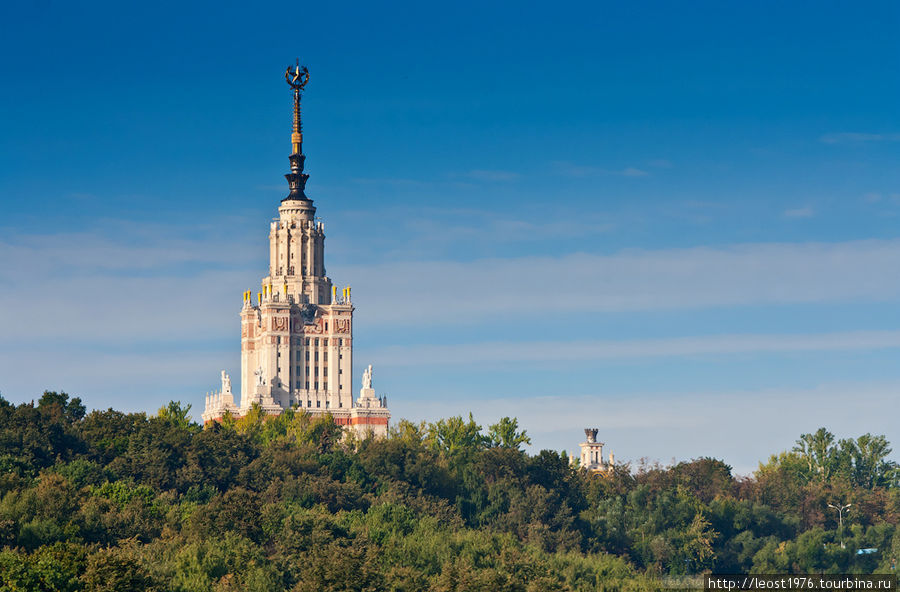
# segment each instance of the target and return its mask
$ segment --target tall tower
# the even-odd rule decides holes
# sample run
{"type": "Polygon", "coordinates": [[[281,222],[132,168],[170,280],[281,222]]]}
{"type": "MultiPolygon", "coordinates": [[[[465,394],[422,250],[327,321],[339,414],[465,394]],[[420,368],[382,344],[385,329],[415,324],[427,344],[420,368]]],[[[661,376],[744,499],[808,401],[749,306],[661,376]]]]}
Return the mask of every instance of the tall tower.
{"type": "Polygon", "coordinates": [[[352,426],[359,432],[386,433],[390,416],[385,397],[376,397],[371,387],[371,369],[367,370],[360,397],[354,405],[352,393],[353,308],[349,286],[339,293],[326,273],[324,261],[324,223],[315,219],[316,207],[304,191],[309,175],[304,172],[305,162],[302,145],[301,94],[310,77],[307,69],[298,63],[286,70],[285,77],[293,92],[293,124],[291,136],[290,172],[285,175],[290,191],[278,207],[279,217],[270,223],[269,240],[270,253],[268,275],[262,278],[255,305],[252,291],[244,292],[241,313],[241,403],[239,408],[225,396],[214,394],[203,415],[205,421],[218,419],[226,410],[241,416],[255,404],[272,415],[293,407],[313,414],[331,413],[339,424],[352,426]]]}

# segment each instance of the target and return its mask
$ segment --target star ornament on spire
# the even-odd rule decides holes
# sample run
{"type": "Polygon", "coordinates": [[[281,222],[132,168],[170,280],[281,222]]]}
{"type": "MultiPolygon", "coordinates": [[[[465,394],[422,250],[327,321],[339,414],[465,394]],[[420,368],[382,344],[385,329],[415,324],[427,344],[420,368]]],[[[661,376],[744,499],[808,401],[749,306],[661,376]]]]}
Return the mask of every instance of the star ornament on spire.
{"type": "Polygon", "coordinates": [[[298,59],[295,66],[290,66],[286,69],[285,76],[286,81],[293,89],[298,91],[303,89],[309,80],[309,76],[308,69],[304,66],[299,66],[299,59],[298,59]]]}

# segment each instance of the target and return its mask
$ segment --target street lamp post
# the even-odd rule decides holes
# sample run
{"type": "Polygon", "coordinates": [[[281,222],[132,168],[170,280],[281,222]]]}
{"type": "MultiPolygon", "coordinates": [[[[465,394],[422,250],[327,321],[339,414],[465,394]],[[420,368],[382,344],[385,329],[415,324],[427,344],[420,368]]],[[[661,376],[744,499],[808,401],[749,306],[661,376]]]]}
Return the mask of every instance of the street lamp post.
{"type": "Polygon", "coordinates": [[[841,539],[841,545],[842,549],[845,548],[843,537],[843,533],[842,518],[843,512],[853,505],[852,503],[844,505],[836,505],[830,503],[826,504],[839,512],[839,527],[841,539]]]}

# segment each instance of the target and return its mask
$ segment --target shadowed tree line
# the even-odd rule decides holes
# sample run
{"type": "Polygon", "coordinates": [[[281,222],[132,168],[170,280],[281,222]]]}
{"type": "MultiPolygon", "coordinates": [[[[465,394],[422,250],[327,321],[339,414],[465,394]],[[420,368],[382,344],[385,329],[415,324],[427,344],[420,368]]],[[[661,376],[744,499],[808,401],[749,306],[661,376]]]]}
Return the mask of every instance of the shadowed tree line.
{"type": "Polygon", "coordinates": [[[385,440],[347,438],[329,416],[313,417],[299,410],[268,418],[256,407],[240,420],[229,416],[205,428],[191,421],[188,407],[172,402],[156,414],[86,411],[79,399],[47,391],[36,404],[12,405],[0,397],[0,590],[149,590],[202,591],[425,590],[448,591],[657,590],[660,577],[707,572],[810,573],[869,573],[889,570],[900,553],[900,474],[883,435],[838,441],[826,429],[799,437],[796,448],[773,456],[751,477],[736,478],[727,464],[707,457],[672,466],[619,464],[607,475],[589,474],[569,465],[566,455],[546,450],[533,455],[521,451],[530,440],[514,419],[505,418],[483,430],[470,415],[426,423],[399,422],[385,440]],[[846,505],[843,533],[829,504],[846,505]]]}

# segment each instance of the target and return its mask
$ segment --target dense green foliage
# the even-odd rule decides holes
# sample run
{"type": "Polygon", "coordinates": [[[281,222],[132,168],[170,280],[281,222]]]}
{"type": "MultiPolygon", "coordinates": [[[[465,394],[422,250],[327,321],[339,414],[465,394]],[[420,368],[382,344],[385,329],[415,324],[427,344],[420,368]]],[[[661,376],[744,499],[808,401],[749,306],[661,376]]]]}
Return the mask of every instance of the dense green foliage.
{"type": "Polygon", "coordinates": [[[885,459],[890,450],[884,438],[868,435],[838,443],[826,430],[800,437],[796,449],[775,456],[752,477],[735,479],[722,461],[706,458],[670,466],[618,466],[608,475],[594,475],[572,468],[562,454],[544,450],[533,456],[520,450],[530,440],[509,417],[484,430],[471,418],[451,418],[430,424],[399,423],[385,440],[345,438],[329,416],[315,419],[298,411],[267,419],[257,409],[239,420],[229,417],[204,429],[190,421],[189,409],[173,402],[153,417],[110,410],[87,413],[79,400],[46,392],[38,403],[14,406],[0,399],[0,590],[173,590],[177,591],[274,590],[652,590],[660,577],[703,572],[869,572],[890,570],[891,556],[900,556],[898,467],[885,459]],[[844,516],[844,533],[839,532],[832,503],[853,504],[844,516]],[[859,555],[860,548],[875,548],[877,552],[859,555]]]}

